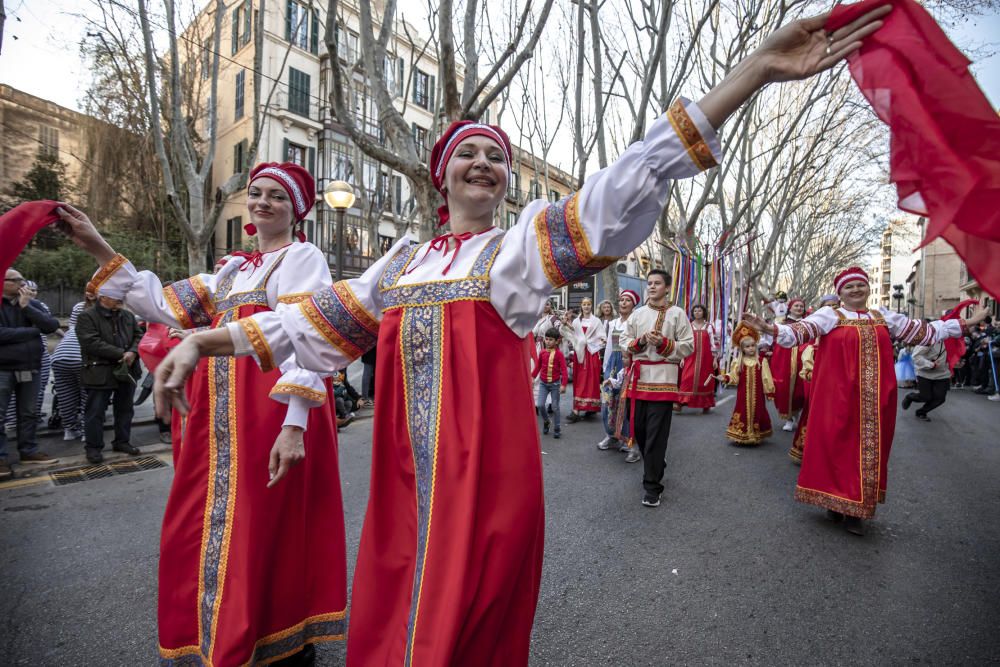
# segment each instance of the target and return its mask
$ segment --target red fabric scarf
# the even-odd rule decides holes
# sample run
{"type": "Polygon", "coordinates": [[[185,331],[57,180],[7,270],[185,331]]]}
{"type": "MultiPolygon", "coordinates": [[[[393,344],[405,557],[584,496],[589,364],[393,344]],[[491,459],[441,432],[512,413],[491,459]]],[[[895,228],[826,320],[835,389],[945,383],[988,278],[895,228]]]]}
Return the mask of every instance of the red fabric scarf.
{"type": "Polygon", "coordinates": [[[20,204],[0,217],[0,268],[5,274],[27,245],[39,230],[59,219],[54,209],[59,206],[59,202],[48,200],[41,200],[20,204]]]}
{"type": "MultiPolygon", "coordinates": [[[[965,353],[967,348],[963,337],[959,337],[946,339],[943,344],[947,353],[947,361],[949,369],[953,371],[955,366],[965,353]]],[[[979,301],[972,299],[962,302],[941,318],[943,320],[958,319],[962,311],[966,308],[970,306],[978,305],[979,301]]]]}
{"type": "Polygon", "coordinates": [[[860,49],[848,58],[851,74],[875,111],[891,130],[890,180],[896,184],[900,209],[930,218],[923,245],[939,237],[951,244],[984,290],[1000,299],[1000,207],[1000,120],[968,70],[969,60],[954,47],[932,17],[913,0],[865,0],[859,3],[835,7],[825,27],[832,32],[881,5],[892,4],[893,8],[878,31],[865,39],[860,49]]]}

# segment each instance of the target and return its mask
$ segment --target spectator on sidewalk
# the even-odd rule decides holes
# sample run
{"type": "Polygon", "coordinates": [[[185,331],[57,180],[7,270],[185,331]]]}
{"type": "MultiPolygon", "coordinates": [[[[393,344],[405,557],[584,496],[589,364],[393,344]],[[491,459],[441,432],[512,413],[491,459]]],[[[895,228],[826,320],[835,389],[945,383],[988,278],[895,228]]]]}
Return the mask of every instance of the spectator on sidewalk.
{"type": "Polygon", "coordinates": [[[343,427],[345,427],[353,421],[355,417],[355,413],[351,408],[353,402],[349,394],[345,371],[338,371],[333,378],[333,389],[338,430],[343,427]]]}
{"type": "Polygon", "coordinates": [[[932,421],[926,414],[945,403],[947,393],[949,389],[951,373],[947,360],[947,352],[943,342],[939,341],[929,346],[919,345],[914,348],[912,358],[915,369],[917,386],[918,391],[909,393],[904,396],[902,404],[903,409],[907,411],[913,402],[924,404],[915,411],[916,418],[926,422],[932,421]]]}
{"type": "Polygon", "coordinates": [[[62,426],[64,433],[63,440],[78,440],[83,438],[83,424],[86,396],[80,381],[82,363],[79,344],[75,329],[79,315],[84,309],[92,306],[96,301],[96,294],[87,291],[84,301],[75,304],[70,315],[66,332],[52,354],[52,371],[62,426]]]}
{"type": "MultiPolygon", "coordinates": [[[[39,335],[42,346],[42,353],[35,413],[39,424],[44,424],[45,416],[43,410],[45,393],[48,386],[51,373],[51,360],[48,345],[48,335],[43,333],[39,335]]],[[[43,302],[37,299],[38,285],[34,281],[26,280],[25,285],[29,298],[39,306],[46,314],[51,316],[51,309],[43,302]]],[[[17,402],[16,397],[9,402],[6,414],[6,425],[12,429],[16,428],[16,417],[17,402]]]]}
{"type": "Polygon", "coordinates": [[[76,327],[83,363],[81,381],[87,392],[85,416],[85,445],[87,461],[100,464],[103,460],[103,429],[105,414],[109,403],[113,404],[114,429],[113,450],[133,455],[139,454],[140,450],[130,444],[131,424],[134,412],[133,398],[136,381],[141,375],[141,367],[138,361],[138,345],[143,333],[134,315],[123,308],[124,291],[108,286],[102,286],[98,293],[98,301],[95,306],[80,313],[76,327]]]}
{"type": "Polygon", "coordinates": [[[362,397],[365,401],[367,407],[373,407],[375,394],[375,372],[377,360],[377,344],[361,356],[363,365],[362,388],[362,397]]]}
{"type": "MultiPolygon", "coordinates": [[[[59,322],[46,312],[38,301],[31,298],[25,280],[16,269],[8,269],[5,275],[2,300],[0,304],[0,415],[5,414],[10,400],[15,396],[17,403],[17,439],[21,464],[51,464],[58,460],[38,450],[36,436],[38,417],[36,401],[39,389],[42,354],[41,335],[56,332],[59,322]]],[[[12,476],[7,458],[7,443],[5,429],[0,429],[0,479],[12,476]]]]}

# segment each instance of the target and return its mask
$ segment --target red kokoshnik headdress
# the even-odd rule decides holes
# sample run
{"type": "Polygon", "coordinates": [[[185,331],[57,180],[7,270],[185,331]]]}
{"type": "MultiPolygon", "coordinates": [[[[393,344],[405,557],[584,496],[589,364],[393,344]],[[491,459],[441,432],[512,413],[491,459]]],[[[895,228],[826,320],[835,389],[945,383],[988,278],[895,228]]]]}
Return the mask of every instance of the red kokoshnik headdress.
{"type": "Polygon", "coordinates": [[[445,200],[445,204],[438,209],[439,226],[445,225],[449,221],[448,200],[447,194],[444,189],[444,176],[447,165],[451,158],[454,151],[461,141],[471,136],[483,136],[494,141],[503,149],[509,174],[512,168],[512,148],[508,135],[498,126],[478,123],[468,120],[463,120],[452,123],[437,141],[432,150],[429,164],[433,185],[441,193],[445,200]]]}
{"type": "Polygon", "coordinates": [[[855,280],[863,280],[866,284],[870,284],[870,280],[868,275],[864,270],[859,267],[849,267],[836,276],[834,282],[835,292],[839,293],[840,289],[848,282],[855,280]]]}

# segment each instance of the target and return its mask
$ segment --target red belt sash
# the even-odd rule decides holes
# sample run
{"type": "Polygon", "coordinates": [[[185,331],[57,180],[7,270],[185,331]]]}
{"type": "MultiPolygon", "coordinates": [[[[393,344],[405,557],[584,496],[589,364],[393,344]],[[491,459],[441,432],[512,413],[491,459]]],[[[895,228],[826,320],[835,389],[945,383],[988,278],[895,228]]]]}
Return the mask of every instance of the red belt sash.
{"type": "Polygon", "coordinates": [[[646,366],[669,365],[678,365],[677,362],[662,360],[658,361],[634,359],[631,363],[628,373],[630,380],[628,380],[628,394],[630,399],[629,414],[629,422],[630,426],[628,446],[633,447],[635,440],[635,407],[636,401],[635,394],[637,391],[642,367],[646,366]]]}

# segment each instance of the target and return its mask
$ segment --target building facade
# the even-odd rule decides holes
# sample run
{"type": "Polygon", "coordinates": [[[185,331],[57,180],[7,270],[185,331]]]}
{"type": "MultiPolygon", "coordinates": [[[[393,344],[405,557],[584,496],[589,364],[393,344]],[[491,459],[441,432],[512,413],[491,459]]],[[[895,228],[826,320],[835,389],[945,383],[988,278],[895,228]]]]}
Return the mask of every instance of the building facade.
{"type": "Polygon", "coordinates": [[[85,115],[6,85],[0,85],[0,191],[6,192],[11,185],[22,180],[34,163],[40,153],[58,158],[66,167],[67,180],[73,185],[78,181],[81,173],[86,167],[86,141],[85,124],[88,119],[85,115]]]}

